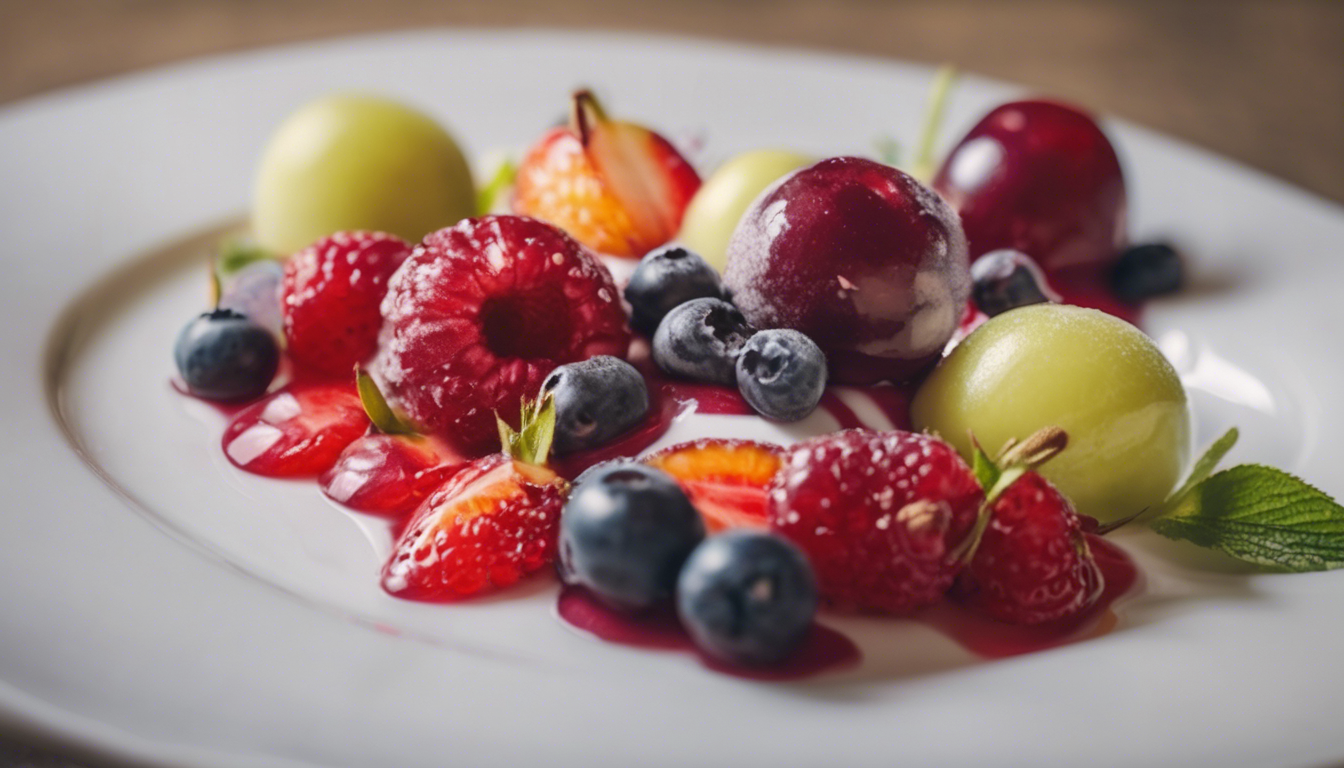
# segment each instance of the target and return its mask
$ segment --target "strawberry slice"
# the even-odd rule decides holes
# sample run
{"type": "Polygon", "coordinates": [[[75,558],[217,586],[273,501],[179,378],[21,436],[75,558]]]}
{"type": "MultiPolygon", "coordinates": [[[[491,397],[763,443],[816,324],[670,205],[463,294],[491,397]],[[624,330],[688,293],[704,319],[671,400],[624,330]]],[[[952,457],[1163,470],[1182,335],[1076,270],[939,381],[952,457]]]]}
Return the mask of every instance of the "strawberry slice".
{"type": "Polygon", "coordinates": [[[426,497],[466,464],[466,459],[443,442],[430,436],[371,434],[362,437],[349,444],[334,465],[322,474],[320,482],[323,493],[333,500],[358,511],[393,515],[411,511],[426,497]]]}
{"type": "Polygon", "coordinates": [[[222,441],[225,454],[235,466],[256,474],[277,477],[316,476],[332,466],[345,448],[368,430],[369,422],[354,387],[342,383],[289,386],[239,412],[225,430],[222,441]]]}
{"type": "Polygon", "coordinates": [[[554,428],[555,412],[553,401],[547,397],[542,404],[525,404],[522,429],[516,433],[500,420],[501,438],[507,452],[486,456],[467,464],[425,500],[399,538],[382,573],[382,585],[392,596],[420,600],[442,600],[460,598],[510,585],[554,562],[565,481],[544,465],[554,428]]]}
{"type": "Polygon", "coordinates": [[[675,445],[646,457],[644,463],[668,473],[678,481],[704,519],[709,533],[735,528],[767,528],[767,487],[781,466],[781,449],[777,446],[742,440],[705,439],[675,445]]]}
{"type": "Polygon", "coordinates": [[[585,90],[573,94],[570,125],[552,129],[530,149],[519,168],[512,204],[513,211],[553,223],[589,247],[607,254],[638,258],[677,235],[685,209],[702,182],[693,168],[664,137],[640,125],[610,119],[592,94],[585,90]]]}

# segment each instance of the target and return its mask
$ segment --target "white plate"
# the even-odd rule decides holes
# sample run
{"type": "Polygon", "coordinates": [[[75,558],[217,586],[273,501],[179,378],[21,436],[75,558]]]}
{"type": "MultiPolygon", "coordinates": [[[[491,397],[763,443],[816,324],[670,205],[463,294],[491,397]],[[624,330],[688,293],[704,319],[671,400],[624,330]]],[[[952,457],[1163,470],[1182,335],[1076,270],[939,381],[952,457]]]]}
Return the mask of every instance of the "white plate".
{"type": "MultiPolygon", "coordinates": [[[[473,151],[526,143],[560,113],[569,88],[592,83],[620,113],[678,132],[705,132],[711,157],[758,145],[784,145],[819,154],[868,153],[879,135],[915,136],[930,70],[880,61],[649,37],[443,31],[363,38],[225,57],[31,100],[0,111],[0,242],[8,275],[0,285],[5,510],[0,515],[0,726],[148,765],[250,766],[637,765],[1308,765],[1344,759],[1344,730],[1337,728],[1344,669],[1337,641],[1344,629],[1344,574],[1252,576],[1198,569],[1150,535],[1122,537],[1148,575],[1148,592],[1124,606],[1120,629],[1098,639],[1016,659],[982,663],[919,624],[853,618],[834,622],[863,647],[862,667],[800,684],[759,684],[707,672],[689,658],[601,645],[567,631],[551,616],[551,587],[449,609],[386,599],[374,582],[380,533],[325,504],[311,485],[262,480],[228,469],[217,450],[218,418],[167,390],[170,344],[179,326],[204,300],[197,258],[135,259],[172,238],[227,219],[245,205],[252,167],[268,130],[299,101],[336,89],[378,90],[415,102],[443,118],[473,151]]],[[[1339,357],[1344,210],[1239,166],[1131,126],[1110,124],[1127,164],[1136,237],[1174,236],[1193,258],[1194,289],[1153,307],[1145,324],[1182,369],[1195,396],[1201,440],[1236,422],[1245,436],[1232,458],[1290,468],[1341,497],[1344,367],[1339,357]]],[[[951,108],[949,136],[1016,90],[973,79],[961,85],[951,108]]]]}

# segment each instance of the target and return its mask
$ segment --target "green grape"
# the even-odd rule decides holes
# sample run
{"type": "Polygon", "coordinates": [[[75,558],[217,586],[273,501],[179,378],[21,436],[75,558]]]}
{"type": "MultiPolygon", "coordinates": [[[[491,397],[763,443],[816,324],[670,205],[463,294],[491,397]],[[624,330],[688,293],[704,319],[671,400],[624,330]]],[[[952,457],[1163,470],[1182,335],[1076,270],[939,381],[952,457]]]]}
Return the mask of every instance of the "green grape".
{"type": "Polygon", "coordinates": [[[782,150],[762,149],[739,154],[727,161],[705,180],[686,208],[678,239],[690,249],[698,253],[721,273],[726,267],[728,242],[738,222],[752,201],[770,184],[790,172],[813,163],[813,159],[796,153],[782,150]]]}
{"type": "Polygon", "coordinates": [[[335,231],[362,229],[384,231],[416,243],[426,234],[474,214],[475,192],[469,168],[455,141],[430,117],[398,103],[377,97],[345,95],[320,99],[303,106],[284,121],[270,139],[256,176],[252,215],[253,232],[260,246],[282,254],[289,254],[335,231]]]}
{"type": "Polygon", "coordinates": [[[1186,394],[1175,370],[1150,339],[1132,325],[1095,310],[1043,303],[1015,309],[991,319],[955,348],[925,381],[912,402],[914,427],[937,432],[969,459],[971,433],[993,454],[1010,438],[1024,438],[1043,426],[1058,425],[1069,434],[1069,447],[1041,471],[1083,512],[1107,523],[1161,502],[1180,479],[1190,455],[1190,417],[1186,394]]]}

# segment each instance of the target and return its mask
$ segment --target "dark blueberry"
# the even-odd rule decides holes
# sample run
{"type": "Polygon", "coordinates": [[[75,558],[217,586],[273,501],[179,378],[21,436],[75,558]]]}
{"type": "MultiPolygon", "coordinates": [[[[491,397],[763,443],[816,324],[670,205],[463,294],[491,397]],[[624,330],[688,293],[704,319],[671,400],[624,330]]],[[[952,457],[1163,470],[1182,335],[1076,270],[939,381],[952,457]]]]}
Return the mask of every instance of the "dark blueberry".
{"type": "Polygon", "coordinates": [[[269,331],[240,314],[229,309],[217,309],[201,315],[187,324],[178,337],[174,349],[174,357],[179,372],[191,392],[200,397],[213,400],[242,400],[254,398],[264,393],[275,375],[279,361],[279,349],[275,338],[269,331]]]}
{"type": "Polygon", "coordinates": [[[1010,248],[986,253],[973,263],[970,269],[973,299],[981,311],[991,317],[1021,306],[1057,301],[1050,290],[1041,270],[1029,256],[1010,248]]]}
{"type": "Polygon", "coordinates": [[[603,601],[620,609],[635,610],[649,607],[672,597],[682,564],[705,536],[704,522],[676,481],[666,473],[635,462],[605,467],[576,484],[561,514],[559,541],[560,574],[567,583],[584,586],[603,601]]]}
{"type": "Polygon", "coordinates": [[[624,294],[632,309],[631,326],[647,336],[652,336],[664,316],[680,304],[695,298],[726,298],[718,272],[697,254],[677,245],[667,245],[654,250],[645,255],[632,274],[624,294]]]}
{"type": "Polygon", "coordinates": [[[1118,298],[1125,302],[1136,303],[1151,297],[1178,292],[1182,285],[1184,277],[1182,261],[1177,251],[1169,244],[1155,243],[1134,246],[1124,251],[1115,265],[1112,274],[1112,286],[1118,298]]]}
{"type": "Polygon", "coordinates": [[[685,564],[677,584],[677,606],[682,623],[702,651],[734,663],[754,665],[777,663],[789,655],[806,636],[815,614],[818,599],[815,578],[806,557],[793,543],[770,533],[740,529],[713,536],[698,547],[685,564]]]}
{"type": "Polygon", "coordinates": [[[752,336],[742,348],[736,363],[736,378],[740,392],[750,405],[763,416],[782,421],[797,421],[809,415],[816,407],[825,389],[827,374],[825,354],[807,335],[791,329],[763,330],[752,336]]]}
{"type": "Polygon", "coordinates": [[[732,385],[736,380],[735,364],[741,348],[755,332],[747,323],[740,311],[727,301],[711,298],[699,298],[680,304],[664,317],[653,338],[652,351],[655,362],[668,373],[696,380],[732,385]]]}
{"type": "Polygon", "coordinates": [[[649,396],[643,376],[629,363],[613,356],[597,356],[587,360],[557,367],[542,384],[542,391],[552,393],[556,407],[557,420],[554,437],[554,449],[558,455],[594,447],[602,444],[640,422],[649,409],[649,396]]]}

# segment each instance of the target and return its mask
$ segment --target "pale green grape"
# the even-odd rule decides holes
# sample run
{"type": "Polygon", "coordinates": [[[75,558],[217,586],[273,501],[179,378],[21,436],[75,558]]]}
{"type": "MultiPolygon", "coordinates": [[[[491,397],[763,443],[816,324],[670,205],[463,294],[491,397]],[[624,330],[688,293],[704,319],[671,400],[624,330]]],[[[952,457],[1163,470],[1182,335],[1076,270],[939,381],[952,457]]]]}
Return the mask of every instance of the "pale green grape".
{"type": "Polygon", "coordinates": [[[469,168],[455,141],[430,117],[396,102],[371,96],[346,95],[319,99],[300,108],[280,125],[267,146],[256,177],[252,215],[253,232],[260,245],[281,254],[289,254],[335,231],[362,229],[385,231],[416,243],[428,232],[450,225],[474,213],[475,193],[469,168]]]}
{"type": "Polygon", "coordinates": [[[727,245],[738,222],[749,205],[766,187],[786,174],[813,163],[813,159],[796,153],[782,150],[762,149],[736,155],[722,165],[704,181],[686,209],[678,238],[686,246],[699,254],[720,272],[725,269],[727,245]]]}
{"type": "Polygon", "coordinates": [[[937,432],[969,458],[970,431],[991,454],[1010,438],[1024,438],[1048,424],[1062,427],[1070,437],[1068,448],[1044,467],[1042,473],[1073,501],[1079,511],[1107,522],[1161,502],[1179,480],[1190,455],[1190,419],[1186,394],[1174,369],[1148,337],[1129,324],[1098,311],[1069,306],[1042,304],[1012,310],[987,321],[943,360],[918,391],[911,408],[915,427],[937,432]]]}

